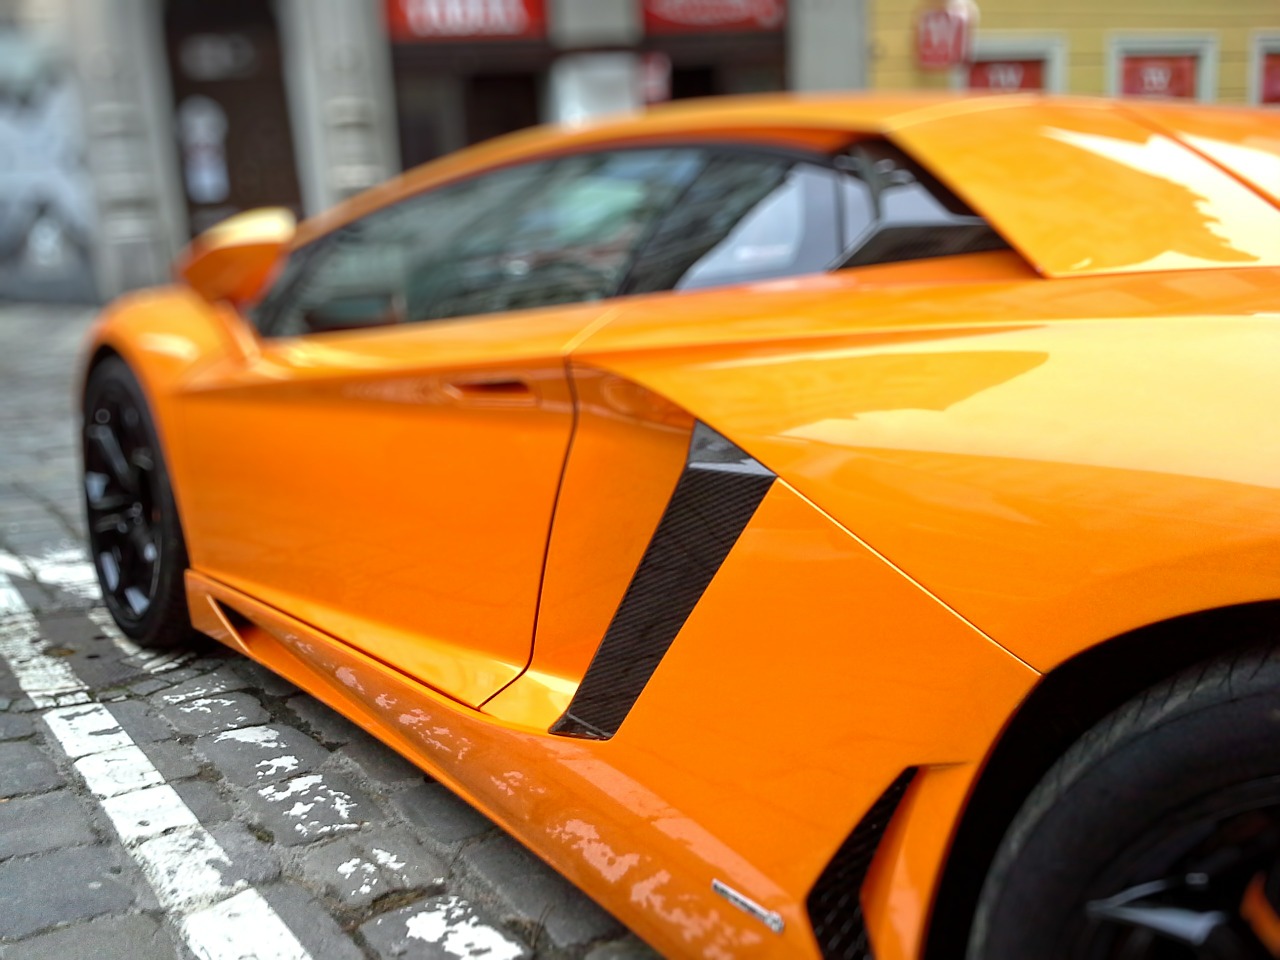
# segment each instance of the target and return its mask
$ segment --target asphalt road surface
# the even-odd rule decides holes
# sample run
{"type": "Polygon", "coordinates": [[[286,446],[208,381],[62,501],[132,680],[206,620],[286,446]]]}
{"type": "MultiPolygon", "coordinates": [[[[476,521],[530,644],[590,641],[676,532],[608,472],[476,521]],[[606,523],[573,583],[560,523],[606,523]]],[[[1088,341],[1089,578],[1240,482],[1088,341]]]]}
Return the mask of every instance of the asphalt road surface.
{"type": "Polygon", "coordinates": [[[308,695],[237,655],[218,647],[157,655],[140,649],[116,632],[102,606],[84,549],[75,434],[75,359],[90,310],[0,305],[0,960],[156,960],[195,956],[211,960],[429,957],[501,960],[530,957],[629,960],[655,956],[613,918],[462,800],[308,695]]]}

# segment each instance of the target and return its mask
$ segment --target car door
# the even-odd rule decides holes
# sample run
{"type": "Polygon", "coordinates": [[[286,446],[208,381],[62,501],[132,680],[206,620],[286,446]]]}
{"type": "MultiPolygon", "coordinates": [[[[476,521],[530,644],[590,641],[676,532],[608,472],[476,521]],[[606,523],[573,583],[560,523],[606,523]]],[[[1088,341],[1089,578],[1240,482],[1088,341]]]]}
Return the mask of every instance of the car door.
{"type": "Polygon", "coordinates": [[[299,250],[254,315],[261,347],[249,360],[226,361],[196,377],[183,399],[183,443],[188,468],[201,479],[189,486],[183,508],[193,567],[343,640],[468,704],[479,705],[521,671],[528,660],[550,524],[575,417],[564,357],[571,344],[603,317],[637,245],[699,164],[693,150],[635,150],[582,155],[508,168],[403,200],[299,250]]]}

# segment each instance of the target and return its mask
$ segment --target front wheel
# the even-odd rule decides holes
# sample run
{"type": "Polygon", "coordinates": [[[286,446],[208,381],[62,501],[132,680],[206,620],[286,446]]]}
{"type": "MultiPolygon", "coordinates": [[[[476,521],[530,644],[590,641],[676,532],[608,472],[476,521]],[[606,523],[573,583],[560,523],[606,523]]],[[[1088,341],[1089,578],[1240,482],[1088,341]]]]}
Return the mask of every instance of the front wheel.
{"type": "Polygon", "coordinates": [[[82,445],[84,487],[90,551],[107,608],[123,633],[143,646],[165,647],[189,641],[194,635],[189,621],[183,580],[188,557],[158,437],[142,388],[126,364],[118,357],[108,357],[93,367],[85,388],[82,445]]]}
{"type": "Polygon", "coordinates": [[[1252,652],[1198,668],[1146,692],[1094,727],[1064,755],[1032,792],[1005,835],[980,895],[967,955],[970,960],[1263,960],[1280,956],[1280,664],[1280,650],[1252,652]]]}

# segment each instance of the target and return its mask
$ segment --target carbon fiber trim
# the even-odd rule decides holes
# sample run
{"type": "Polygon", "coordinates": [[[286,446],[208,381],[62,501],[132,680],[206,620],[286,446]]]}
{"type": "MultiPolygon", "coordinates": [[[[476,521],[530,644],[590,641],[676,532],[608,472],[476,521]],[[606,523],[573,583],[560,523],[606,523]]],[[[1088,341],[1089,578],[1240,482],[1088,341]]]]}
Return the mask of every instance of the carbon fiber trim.
{"type": "Polygon", "coordinates": [[[835,854],[808,895],[806,905],[814,932],[825,960],[874,960],[874,953],[865,926],[860,896],[863,883],[881,839],[916,772],[916,768],[907,768],[886,790],[864,816],[835,854]]]}
{"type": "Polygon", "coordinates": [[[606,740],[616,733],[776,477],[722,436],[699,423],[694,428],[688,462],[644,555],[568,709],[551,729],[552,734],[606,740]]]}

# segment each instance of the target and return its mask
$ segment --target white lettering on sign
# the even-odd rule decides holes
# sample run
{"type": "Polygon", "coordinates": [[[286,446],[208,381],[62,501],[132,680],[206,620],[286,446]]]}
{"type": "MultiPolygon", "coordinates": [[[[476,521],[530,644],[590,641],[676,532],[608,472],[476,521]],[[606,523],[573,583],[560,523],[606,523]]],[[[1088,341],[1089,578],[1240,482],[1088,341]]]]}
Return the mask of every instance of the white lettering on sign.
{"type": "Polygon", "coordinates": [[[923,43],[934,50],[950,50],[956,41],[958,32],[961,28],[960,22],[955,18],[944,13],[938,14],[931,12],[921,18],[920,28],[923,43]]]}
{"type": "Polygon", "coordinates": [[[1172,77],[1172,69],[1166,64],[1151,64],[1143,66],[1141,73],[1142,88],[1144,93],[1163,93],[1169,90],[1172,77]]]}
{"type": "Polygon", "coordinates": [[[1020,63],[994,63],[990,64],[987,71],[989,86],[994,89],[1016,90],[1021,88],[1025,73],[1024,66],[1020,63]]]}
{"type": "Polygon", "coordinates": [[[525,32],[529,24],[528,14],[523,0],[403,0],[403,8],[407,24],[414,33],[423,36],[519,36],[525,32]]]}
{"type": "Polygon", "coordinates": [[[718,26],[752,22],[764,29],[774,29],[781,25],[784,15],[782,0],[649,0],[648,7],[651,14],[671,22],[691,26],[718,26]]]}

